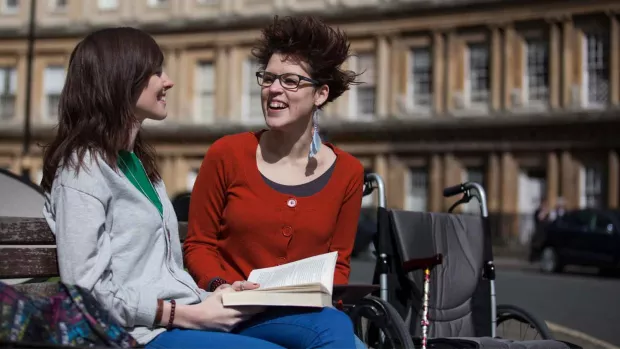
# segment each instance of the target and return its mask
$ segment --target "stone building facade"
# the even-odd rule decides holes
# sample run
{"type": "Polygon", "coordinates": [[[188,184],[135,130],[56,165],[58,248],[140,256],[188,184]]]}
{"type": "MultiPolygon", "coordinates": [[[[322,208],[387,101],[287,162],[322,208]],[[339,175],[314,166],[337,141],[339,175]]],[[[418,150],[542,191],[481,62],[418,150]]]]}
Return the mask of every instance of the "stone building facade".
{"type": "MultiPolygon", "coordinates": [[[[40,179],[40,145],[53,136],[57,105],[69,55],[80,36],[99,27],[128,25],[143,28],[153,34],[166,54],[165,69],[177,85],[168,94],[169,117],[164,123],[143,125],[151,140],[156,145],[160,166],[171,197],[191,190],[198,167],[210,143],[225,134],[260,128],[264,126],[250,48],[260,29],[275,15],[315,14],[348,32],[354,54],[346,66],[361,72],[365,84],[356,86],[325,110],[322,125],[329,140],[358,157],[368,169],[381,174],[386,182],[389,207],[444,212],[453,201],[442,198],[442,188],[467,180],[481,181],[487,190],[489,209],[498,218],[498,235],[526,239],[532,228],[533,212],[543,196],[553,205],[563,196],[568,208],[597,207],[618,208],[620,197],[619,128],[620,74],[620,2],[608,0],[560,1],[459,0],[455,1],[395,0],[65,0],[37,1],[31,103],[32,146],[26,154],[23,149],[28,57],[29,0],[0,0],[0,166],[18,173],[26,169],[34,182],[40,179]]],[[[373,197],[363,203],[372,206],[373,197]]],[[[474,205],[462,209],[473,212],[474,205]]]]}

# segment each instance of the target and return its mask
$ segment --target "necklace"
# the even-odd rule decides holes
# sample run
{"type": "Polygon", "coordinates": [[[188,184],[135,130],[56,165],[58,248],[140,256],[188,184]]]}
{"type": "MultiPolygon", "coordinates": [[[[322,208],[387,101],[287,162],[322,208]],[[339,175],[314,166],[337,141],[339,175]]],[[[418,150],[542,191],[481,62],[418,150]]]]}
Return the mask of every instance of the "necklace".
{"type": "MultiPolygon", "coordinates": [[[[143,171],[149,183],[155,194],[161,202],[161,199],[150,179],[143,166],[141,161],[138,159],[140,163],[142,171],[143,171]]],[[[149,197],[144,189],[141,185],[140,183],[131,171],[128,171],[129,175],[133,178],[135,182],[138,186],[140,190],[147,198],[149,197]]],[[[119,156],[120,159],[124,166],[129,170],[129,167],[122,157],[123,156],[119,156]]],[[[162,211],[161,213],[158,209],[159,214],[163,219],[162,211]]]]}

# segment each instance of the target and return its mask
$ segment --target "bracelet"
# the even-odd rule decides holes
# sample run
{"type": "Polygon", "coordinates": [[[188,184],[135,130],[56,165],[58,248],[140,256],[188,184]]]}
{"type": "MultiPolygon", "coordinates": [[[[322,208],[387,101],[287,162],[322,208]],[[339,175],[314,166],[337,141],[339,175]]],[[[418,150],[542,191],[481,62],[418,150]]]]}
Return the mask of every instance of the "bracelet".
{"type": "Polygon", "coordinates": [[[209,292],[213,292],[220,286],[227,283],[227,281],[221,278],[214,278],[210,283],[208,289],[209,292]]]}
{"type": "Polygon", "coordinates": [[[171,304],[171,310],[169,319],[167,327],[168,330],[171,330],[173,325],[175,312],[176,302],[173,298],[170,302],[171,304]]]}
{"type": "Polygon", "coordinates": [[[163,301],[162,299],[158,299],[157,302],[157,309],[155,318],[154,325],[157,326],[161,323],[161,321],[163,314],[163,301]]]}

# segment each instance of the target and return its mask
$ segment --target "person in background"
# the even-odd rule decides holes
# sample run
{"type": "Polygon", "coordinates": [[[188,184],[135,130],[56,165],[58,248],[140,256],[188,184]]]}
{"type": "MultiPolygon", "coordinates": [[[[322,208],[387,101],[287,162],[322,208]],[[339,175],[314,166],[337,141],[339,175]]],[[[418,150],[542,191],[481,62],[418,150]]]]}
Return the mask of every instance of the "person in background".
{"type": "Polygon", "coordinates": [[[298,316],[296,312],[262,318],[250,325],[240,326],[265,311],[259,307],[226,308],[222,303],[222,294],[241,290],[244,284],[240,281],[219,288],[211,293],[201,289],[184,269],[177,219],[158,170],[154,150],[141,138],[141,124],[145,119],[161,121],[167,117],[166,102],[167,91],[175,85],[162,69],[164,57],[160,48],[151,36],[135,28],[109,28],[90,33],[76,47],[70,57],[66,81],[60,97],[58,133],[45,152],[42,184],[46,197],[43,214],[56,238],[59,269],[62,283],[79,286],[92,294],[102,307],[141,344],[148,348],[354,348],[354,334],[349,318],[335,310],[314,316],[298,316]],[[303,322],[316,321],[315,333],[292,331],[291,327],[303,322]]]}
{"type": "Polygon", "coordinates": [[[566,203],[564,198],[562,197],[558,197],[557,199],[556,206],[550,211],[549,216],[549,221],[553,221],[563,216],[566,212],[566,203]]]}
{"type": "Polygon", "coordinates": [[[348,284],[351,258],[361,207],[364,170],[359,160],[330,143],[321,141],[319,125],[321,109],[339,97],[357,81],[358,73],[342,69],[342,64],[350,57],[349,43],[345,34],[310,16],[276,18],[263,30],[261,39],[252,52],[261,67],[254,75],[261,88],[261,103],[267,129],[224,136],[213,143],[206,153],[193,188],[188,221],[188,234],[183,247],[187,269],[201,287],[213,292],[223,285],[246,280],[253,269],[270,267],[333,251],[339,252],[333,284],[348,284]]]}

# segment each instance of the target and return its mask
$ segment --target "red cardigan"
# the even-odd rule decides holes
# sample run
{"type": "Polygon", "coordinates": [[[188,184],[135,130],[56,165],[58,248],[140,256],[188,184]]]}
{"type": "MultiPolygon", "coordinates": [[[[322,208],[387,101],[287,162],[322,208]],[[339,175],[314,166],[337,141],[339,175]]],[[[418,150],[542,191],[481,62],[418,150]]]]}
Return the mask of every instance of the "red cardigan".
{"type": "Polygon", "coordinates": [[[293,197],[274,190],[263,179],[257,167],[256,152],[261,132],[248,132],[223,137],[212,144],[204,158],[193,189],[189,212],[188,234],[183,246],[186,267],[199,286],[205,290],[213,278],[219,277],[230,283],[247,278],[253,269],[273,266],[332,251],[338,251],[338,256],[334,284],[348,284],[350,269],[350,258],[353,247],[361,208],[363,180],[363,166],[355,157],[328,143],[323,143],[334,151],[337,157],[334,171],[325,187],[320,192],[308,197],[293,197]],[[295,205],[288,205],[291,199],[295,200],[295,205]]]}

